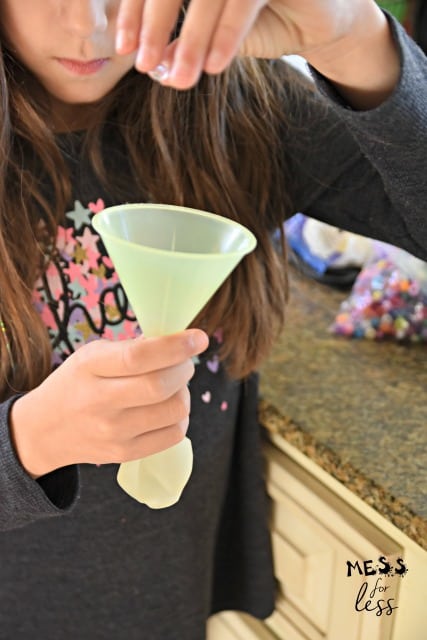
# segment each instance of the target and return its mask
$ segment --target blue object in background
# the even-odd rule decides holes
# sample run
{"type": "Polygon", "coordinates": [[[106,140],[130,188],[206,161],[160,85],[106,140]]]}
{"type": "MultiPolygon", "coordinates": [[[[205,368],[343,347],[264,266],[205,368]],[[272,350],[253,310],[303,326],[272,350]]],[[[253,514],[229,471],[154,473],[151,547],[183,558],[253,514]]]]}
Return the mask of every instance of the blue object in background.
{"type": "Polygon", "coordinates": [[[297,255],[317,273],[320,275],[324,274],[330,265],[330,258],[326,260],[313,253],[305,241],[303,234],[303,230],[306,220],[306,216],[301,213],[297,213],[285,222],[285,232],[288,244],[297,255]]]}

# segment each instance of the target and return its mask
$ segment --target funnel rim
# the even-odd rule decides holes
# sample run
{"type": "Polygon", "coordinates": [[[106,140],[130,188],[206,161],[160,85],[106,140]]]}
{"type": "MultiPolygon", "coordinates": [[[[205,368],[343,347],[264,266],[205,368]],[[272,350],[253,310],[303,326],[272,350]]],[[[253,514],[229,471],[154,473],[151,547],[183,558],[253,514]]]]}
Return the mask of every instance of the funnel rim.
{"type": "Polygon", "coordinates": [[[108,207],[94,214],[92,218],[91,223],[95,230],[103,237],[112,239],[116,242],[122,243],[127,246],[142,247],[147,251],[154,254],[171,254],[188,259],[200,258],[206,259],[206,255],[214,259],[219,259],[225,257],[248,255],[257,247],[257,240],[255,235],[243,225],[238,222],[214,213],[203,210],[182,206],[162,204],[138,203],[130,203],[108,207]],[[200,217],[211,218],[215,218],[222,223],[234,227],[238,227],[243,231],[248,240],[248,245],[243,251],[237,251],[205,253],[176,251],[172,251],[168,249],[160,249],[152,247],[115,236],[106,230],[100,231],[94,221],[105,212],[114,212],[124,208],[129,209],[147,208],[154,209],[174,209],[199,215],[200,217]]]}

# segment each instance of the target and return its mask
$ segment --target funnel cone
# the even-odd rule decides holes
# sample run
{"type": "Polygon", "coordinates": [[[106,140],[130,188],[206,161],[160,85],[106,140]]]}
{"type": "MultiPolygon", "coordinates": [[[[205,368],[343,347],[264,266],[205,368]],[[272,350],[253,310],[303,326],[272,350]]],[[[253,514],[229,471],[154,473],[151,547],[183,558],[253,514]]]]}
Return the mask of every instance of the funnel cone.
{"type": "Polygon", "coordinates": [[[169,207],[162,205],[126,205],[103,210],[93,218],[93,226],[101,235],[144,334],[148,336],[160,336],[182,330],[190,323],[246,253],[252,251],[255,246],[255,238],[248,230],[234,222],[216,215],[178,207],[169,207]]]}
{"type": "MultiPolygon", "coordinates": [[[[147,337],[165,335],[185,329],[244,256],[256,247],[256,239],[245,227],[228,219],[202,211],[169,205],[131,204],[108,208],[95,215],[91,223],[101,237],[113,262],[141,328],[147,337]]],[[[136,499],[154,508],[169,506],[177,501],[191,473],[192,453],[190,441],[186,438],[176,446],[142,460],[121,464],[118,476],[119,485],[136,499]]]]}

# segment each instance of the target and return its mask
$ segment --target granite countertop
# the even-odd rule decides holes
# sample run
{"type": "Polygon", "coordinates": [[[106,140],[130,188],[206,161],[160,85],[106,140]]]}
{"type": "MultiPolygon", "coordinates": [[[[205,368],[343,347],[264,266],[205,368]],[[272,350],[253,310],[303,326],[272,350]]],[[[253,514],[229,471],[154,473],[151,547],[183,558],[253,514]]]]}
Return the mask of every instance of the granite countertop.
{"type": "Polygon", "coordinates": [[[375,342],[365,339],[350,339],[332,334],[329,330],[341,303],[348,295],[348,291],[339,291],[301,275],[292,268],[286,328],[268,360],[261,369],[261,399],[259,409],[260,421],[268,431],[278,434],[313,460],[427,551],[427,411],[426,394],[427,384],[426,345],[418,343],[404,346],[395,341],[375,342]]]}

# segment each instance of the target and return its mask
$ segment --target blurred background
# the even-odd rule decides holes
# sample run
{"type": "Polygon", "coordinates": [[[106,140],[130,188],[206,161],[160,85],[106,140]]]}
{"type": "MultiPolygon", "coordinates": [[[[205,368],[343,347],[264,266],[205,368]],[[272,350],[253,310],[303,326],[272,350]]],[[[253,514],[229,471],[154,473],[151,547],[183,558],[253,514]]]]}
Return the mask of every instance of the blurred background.
{"type": "Polygon", "coordinates": [[[421,47],[427,55],[427,0],[386,0],[384,1],[378,1],[379,6],[387,10],[395,16],[405,27],[408,32],[421,47]]]}

